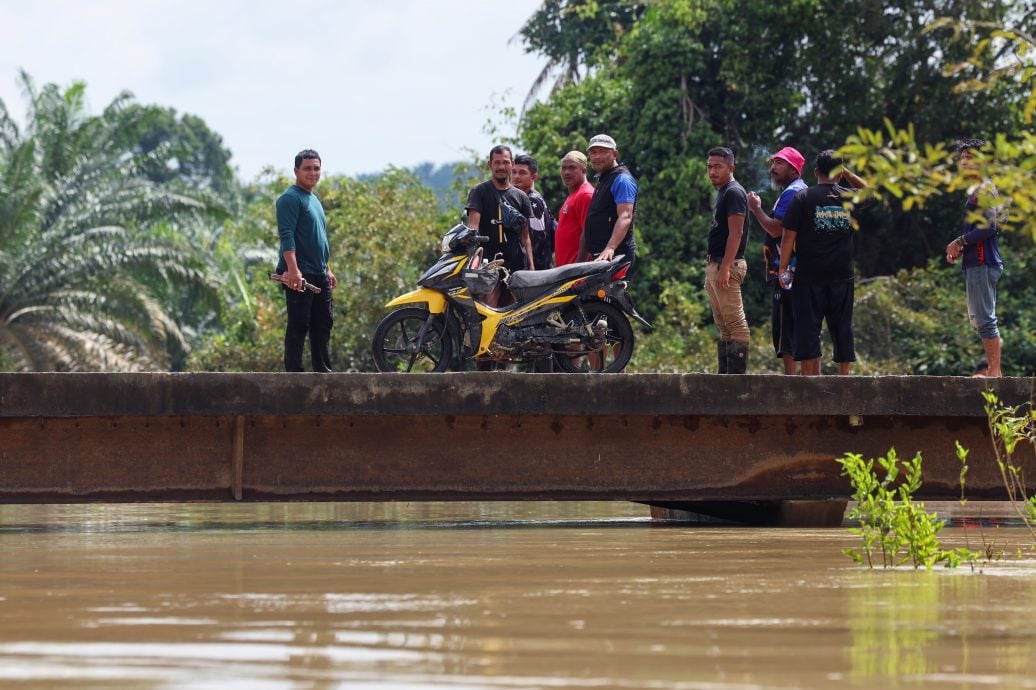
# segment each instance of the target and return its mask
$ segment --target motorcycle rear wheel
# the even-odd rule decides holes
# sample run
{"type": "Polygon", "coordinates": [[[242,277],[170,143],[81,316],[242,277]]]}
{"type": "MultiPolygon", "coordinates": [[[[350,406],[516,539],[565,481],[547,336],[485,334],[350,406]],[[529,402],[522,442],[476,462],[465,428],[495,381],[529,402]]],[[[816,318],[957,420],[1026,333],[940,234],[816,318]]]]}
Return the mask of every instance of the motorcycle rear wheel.
{"type": "Polygon", "coordinates": [[[592,325],[602,318],[606,318],[608,325],[605,348],[597,352],[557,352],[554,357],[557,370],[573,373],[611,373],[622,372],[632,357],[634,342],[634,335],[632,327],[626,315],[619,308],[604,302],[592,301],[570,306],[561,314],[564,321],[575,325],[580,331],[585,332],[586,323],[592,325]]]}
{"type": "Polygon", "coordinates": [[[435,315],[425,334],[423,343],[418,344],[417,340],[421,329],[431,314],[425,309],[416,307],[407,307],[391,312],[381,321],[374,334],[372,354],[378,372],[415,373],[437,373],[447,371],[453,358],[453,344],[446,327],[445,316],[435,315]]]}

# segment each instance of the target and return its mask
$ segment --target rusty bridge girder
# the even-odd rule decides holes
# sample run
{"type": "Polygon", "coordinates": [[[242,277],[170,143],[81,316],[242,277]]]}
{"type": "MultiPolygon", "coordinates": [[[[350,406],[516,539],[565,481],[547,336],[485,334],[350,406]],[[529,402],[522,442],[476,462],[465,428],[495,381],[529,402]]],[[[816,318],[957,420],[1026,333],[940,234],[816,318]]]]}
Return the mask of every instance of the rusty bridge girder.
{"type": "Polygon", "coordinates": [[[1001,500],[1006,497],[992,451],[980,392],[991,387],[1008,404],[1026,403],[1033,395],[1033,379],[976,379],[949,377],[805,377],[642,374],[612,375],[476,373],[413,375],[363,374],[154,374],[0,374],[0,502],[358,500],[620,500],[672,506],[693,502],[824,500],[849,497],[850,487],[834,459],[851,450],[875,458],[894,446],[901,457],[924,453],[923,499],[952,500],[960,497],[956,440],[969,448],[968,498],[1001,500]]]}

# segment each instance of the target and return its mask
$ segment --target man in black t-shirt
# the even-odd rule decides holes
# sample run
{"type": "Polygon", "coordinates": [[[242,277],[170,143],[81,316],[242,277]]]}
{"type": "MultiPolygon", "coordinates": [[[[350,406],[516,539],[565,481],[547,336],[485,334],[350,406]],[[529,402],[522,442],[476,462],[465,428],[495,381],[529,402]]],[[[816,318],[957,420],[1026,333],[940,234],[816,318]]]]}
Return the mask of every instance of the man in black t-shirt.
{"type": "Polygon", "coordinates": [[[850,365],[855,359],[852,319],[854,302],[853,227],[850,214],[843,204],[843,198],[866,185],[863,180],[843,167],[842,160],[831,150],[826,150],[817,155],[815,171],[819,183],[797,193],[782,221],[784,228],[779,276],[783,287],[790,287],[788,265],[793,252],[797,263],[792,294],[795,325],[794,342],[795,361],[800,361],[802,375],[819,375],[821,357],[820,336],[823,320],[827,321],[834,348],[834,358],[842,375],[848,374],[850,365]]]}
{"type": "Polygon", "coordinates": [[[718,374],[742,374],[746,372],[750,333],[744,310],[741,289],[747,270],[744,254],[747,240],[746,218],[748,211],[747,191],[733,177],[735,167],[734,154],[729,148],[717,147],[708,151],[707,170],[710,181],[717,190],[714,215],[708,236],[708,248],[705,287],[720,336],[717,342],[718,374]]]}
{"type": "Polygon", "coordinates": [[[529,231],[528,220],[534,214],[528,195],[510,184],[513,165],[511,148],[500,144],[491,150],[488,165],[492,178],[470,189],[466,205],[468,227],[478,230],[479,234],[489,237],[489,241],[485,246],[485,257],[491,260],[500,252],[503,256],[506,269],[513,271],[535,268],[529,231]]]}

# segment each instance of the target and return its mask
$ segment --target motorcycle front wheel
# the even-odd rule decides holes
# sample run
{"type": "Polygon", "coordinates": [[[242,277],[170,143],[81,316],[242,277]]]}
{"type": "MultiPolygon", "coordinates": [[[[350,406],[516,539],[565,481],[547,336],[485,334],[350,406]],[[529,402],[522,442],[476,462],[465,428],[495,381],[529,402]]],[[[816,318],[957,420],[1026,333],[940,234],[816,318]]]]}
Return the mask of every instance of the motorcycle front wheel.
{"type": "Polygon", "coordinates": [[[447,331],[445,317],[441,315],[434,315],[426,331],[422,342],[418,342],[420,333],[430,314],[425,308],[409,307],[396,310],[387,315],[377,327],[373,341],[373,358],[379,372],[418,373],[445,372],[451,364],[453,351],[452,342],[447,331]]]}
{"type": "Polygon", "coordinates": [[[626,367],[632,355],[634,343],[634,335],[631,324],[625,314],[618,308],[608,303],[593,301],[570,305],[561,316],[566,324],[572,324],[582,333],[586,333],[586,325],[592,326],[602,318],[606,318],[608,326],[603,350],[593,352],[578,348],[556,352],[554,357],[557,369],[561,371],[575,373],[611,373],[620,372],[626,367]]]}

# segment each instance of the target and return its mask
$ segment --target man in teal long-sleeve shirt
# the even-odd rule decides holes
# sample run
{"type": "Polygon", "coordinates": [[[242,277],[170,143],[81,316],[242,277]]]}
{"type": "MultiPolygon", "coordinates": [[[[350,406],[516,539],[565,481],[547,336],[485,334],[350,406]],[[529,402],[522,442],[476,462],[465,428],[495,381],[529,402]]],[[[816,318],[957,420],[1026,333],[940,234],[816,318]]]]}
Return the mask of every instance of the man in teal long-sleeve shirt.
{"type": "Polygon", "coordinates": [[[321,177],[321,159],[316,151],[307,148],[296,155],[294,170],[297,181],[276,200],[276,213],[280,243],[280,257],[276,271],[283,275],[288,317],[284,341],[284,362],[286,372],[303,371],[303,350],[307,332],[310,339],[311,360],[314,372],[330,372],[329,342],[333,321],[332,291],[338,283],[328,264],[329,250],[324,212],[319,200],[312,191],[321,177]],[[317,294],[302,289],[305,281],[322,290],[317,294]]]}

